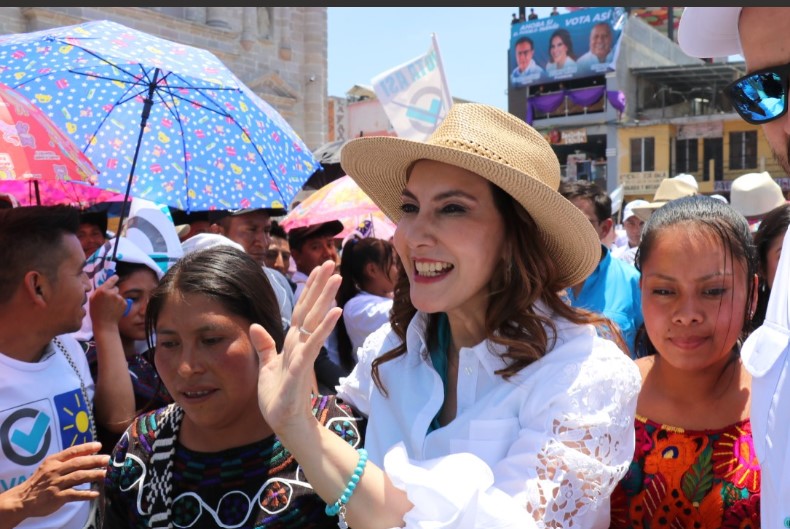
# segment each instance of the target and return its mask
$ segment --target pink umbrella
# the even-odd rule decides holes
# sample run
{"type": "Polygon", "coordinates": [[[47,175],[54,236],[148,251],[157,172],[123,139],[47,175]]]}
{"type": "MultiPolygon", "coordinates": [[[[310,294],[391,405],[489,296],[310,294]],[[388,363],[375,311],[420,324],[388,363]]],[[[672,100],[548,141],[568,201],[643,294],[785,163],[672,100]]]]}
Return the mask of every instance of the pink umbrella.
{"type": "Polygon", "coordinates": [[[97,203],[123,201],[124,195],[79,182],[56,180],[0,180],[0,193],[7,193],[14,196],[18,201],[20,206],[37,205],[50,205],[63,204],[75,206],[82,210],[97,203]]]}
{"type": "Polygon", "coordinates": [[[0,84],[0,175],[1,191],[13,193],[20,202],[43,204],[40,197],[43,188],[49,193],[62,194],[76,200],[68,200],[61,197],[52,203],[83,203],[77,198],[97,191],[88,192],[84,189],[66,191],[73,182],[83,182],[82,187],[88,189],[95,180],[97,171],[91,162],[68,137],[34,104],[10,87],[0,84]],[[33,203],[31,197],[37,197],[33,203]]]}
{"type": "Polygon", "coordinates": [[[334,220],[340,220],[346,228],[336,237],[343,238],[357,228],[362,221],[369,220],[373,223],[373,231],[372,236],[387,239],[394,233],[395,225],[391,220],[386,217],[376,205],[349,176],[345,175],[325,185],[301,202],[290,212],[283,219],[279,224],[287,231],[297,228],[334,220]]]}

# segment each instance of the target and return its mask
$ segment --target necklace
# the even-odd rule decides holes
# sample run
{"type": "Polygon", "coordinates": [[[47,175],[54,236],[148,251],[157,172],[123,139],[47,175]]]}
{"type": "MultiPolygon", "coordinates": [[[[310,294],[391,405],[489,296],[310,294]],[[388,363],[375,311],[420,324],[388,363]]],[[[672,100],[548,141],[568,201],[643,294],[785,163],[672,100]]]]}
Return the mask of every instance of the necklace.
{"type": "Polygon", "coordinates": [[[80,381],[80,387],[83,399],[85,403],[88,414],[90,429],[93,441],[97,441],[97,436],[92,403],[91,399],[89,399],[87,389],[81,374],[78,368],[65,346],[57,336],[52,340],[55,345],[62,353],[80,381]]]}

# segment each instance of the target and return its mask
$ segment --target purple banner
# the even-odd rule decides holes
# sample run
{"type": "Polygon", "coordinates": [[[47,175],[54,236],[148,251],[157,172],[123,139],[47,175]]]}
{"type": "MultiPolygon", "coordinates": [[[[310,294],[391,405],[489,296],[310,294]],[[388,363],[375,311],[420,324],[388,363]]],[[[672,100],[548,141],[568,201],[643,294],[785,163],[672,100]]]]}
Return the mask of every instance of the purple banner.
{"type": "Polygon", "coordinates": [[[565,97],[575,104],[584,107],[588,107],[596,103],[606,94],[608,102],[621,113],[625,108],[625,94],[621,91],[611,90],[607,91],[604,86],[598,86],[584,89],[566,90],[543,95],[532,96],[527,101],[527,109],[526,122],[531,125],[534,120],[534,114],[537,112],[544,114],[549,114],[553,112],[563,104],[565,97]]]}

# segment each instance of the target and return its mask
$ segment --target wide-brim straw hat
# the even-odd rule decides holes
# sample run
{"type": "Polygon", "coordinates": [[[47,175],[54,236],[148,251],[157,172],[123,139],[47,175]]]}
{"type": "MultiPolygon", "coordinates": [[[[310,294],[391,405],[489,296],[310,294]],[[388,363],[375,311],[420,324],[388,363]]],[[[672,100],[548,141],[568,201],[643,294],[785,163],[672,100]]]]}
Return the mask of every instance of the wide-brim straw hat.
{"type": "Polygon", "coordinates": [[[584,214],[558,192],[561,178],[559,162],[549,143],[536,130],[514,115],[494,107],[472,103],[460,103],[452,106],[446,117],[425,142],[385,136],[363,137],[350,140],[341,151],[341,167],[379,207],[396,224],[401,216],[402,193],[407,181],[407,171],[414,162],[425,159],[457,166],[477,174],[495,184],[521,204],[535,221],[541,238],[557,267],[563,287],[578,284],[591,274],[600,260],[601,244],[596,232],[584,214]]]}
{"type": "Polygon", "coordinates": [[[674,178],[666,178],[662,180],[654,196],[653,201],[641,206],[633,208],[633,213],[646,223],[654,211],[670,201],[684,197],[698,194],[698,189],[685,180],[672,177],[674,178]]]}

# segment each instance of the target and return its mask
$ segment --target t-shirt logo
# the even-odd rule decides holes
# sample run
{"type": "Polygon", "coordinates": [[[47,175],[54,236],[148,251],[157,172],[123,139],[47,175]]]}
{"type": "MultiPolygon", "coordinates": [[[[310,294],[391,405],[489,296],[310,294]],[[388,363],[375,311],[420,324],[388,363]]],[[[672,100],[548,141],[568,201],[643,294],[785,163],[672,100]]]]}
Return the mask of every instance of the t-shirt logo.
{"type": "Polygon", "coordinates": [[[93,440],[90,430],[89,410],[80,390],[76,389],[54,396],[52,401],[45,399],[27,403],[18,407],[0,411],[0,447],[4,456],[10,461],[21,466],[37,466],[49,453],[93,440]],[[60,435],[61,446],[51,450],[53,431],[60,435]]]}

